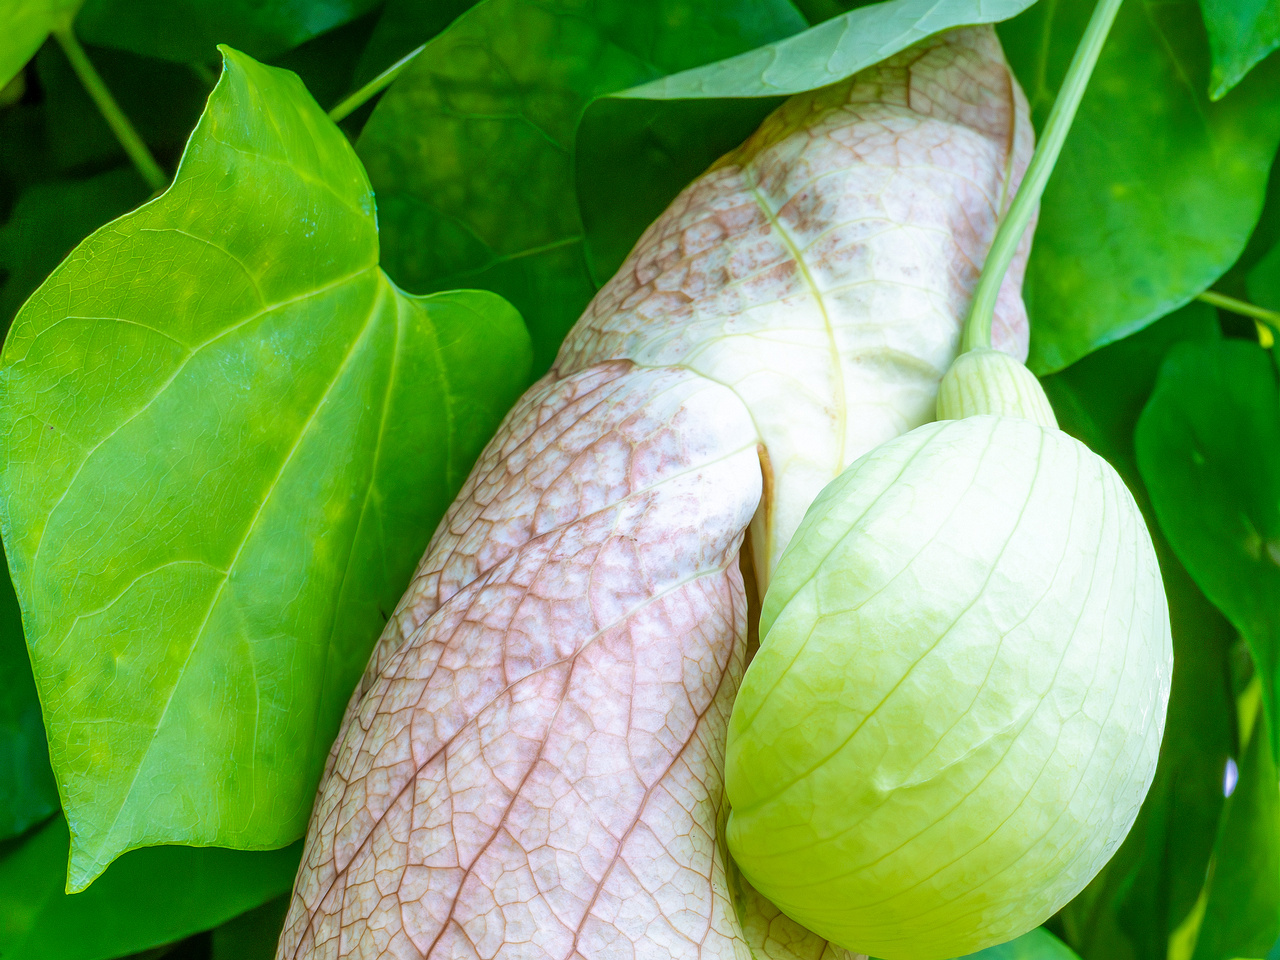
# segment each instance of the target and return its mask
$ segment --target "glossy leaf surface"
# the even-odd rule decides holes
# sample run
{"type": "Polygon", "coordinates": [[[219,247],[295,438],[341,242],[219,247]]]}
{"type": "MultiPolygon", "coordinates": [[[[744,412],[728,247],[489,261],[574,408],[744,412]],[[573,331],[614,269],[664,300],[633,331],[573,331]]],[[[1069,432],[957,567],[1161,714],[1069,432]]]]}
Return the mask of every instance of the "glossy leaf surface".
{"type": "Polygon", "coordinates": [[[1280,936],[1280,787],[1271,749],[1266,713],[1259,715],[1239,765],[1239,779],[1227,803],[1207,885],[1207,899],[1192,960],[1231,960],[1238,957],[1263,957],[1280,936]]]}
{"type": "Polygon", "coordinates": [[[784,40],[765,45],[732,58],[671,75],[619,93],[618,97],[657,100],[702,98],[765,97],[795,94],[840,81],[931,35],[960,26],[999,22],[1024,11],[1035,0],[960,0],[940,5],[934,0],[895,0],[853,10],[784,40]]]}
{"type": "Polygon", "coordinates": [[[36,52],[53,29],[73,17],[82,0],[7,0],[0,12],[0,88],[4,87],[17,75],[36,52]]]}
{"type": "Polygon", "coordinates": [[[1183,344],[1171,351],[1162,368],[1158,383],[1139,421],[1136,437],[1139,464],[1161,527],[1178,556],[1206,595],[1222,610],[1248,642],[1260,679],[1274,743],[1278,670],[1280,666],[1280,400],[1272,358],[1252,342],[1226,341],[1217,343],[1183,344]]]}
{"type": "Polygon", "coordinates": [[[378,0],[216,0],[86,0],[77,20],[77,33],[88,43],[122,49],[179,62],[210,61],[217,56],[216,44],[227,43],[259,58],[273,57],[371,10],[378,0]]]}
{"type": "Polygon", "coordinates": [[[591,99],[650,80],[659,75],[737,53],[801,30],[805,24],[787,0],[664,0],[654,3],[608,0],[588,5],[572,0],[489,0],[471,9],[429,45],[378,104],[357,145],[377,191],[387,272],[398,282],[418,290],[477,285],[503,294],[522,311],[534,339],[536,372],[547,368],[562,338],[596,290],[584,257],[583,228],[574,187],[575,141],[580,114],[591,99]]]}
{"type": "Polygon", "coordinates": [[[40,706],[32,677],[22,630],[21,615],[6,565],[0,583],[0,679],[0,777],[0,840],[16,836],[58,809],[56,786],[50,766],[40,706]]]}
{"type": "Polygon", "coordinates": [[[1280,45],[1280,4],[1273,0],[1199,0],[1208,34],[1213,63],[1211,79],[1210,94],[1215,99],[1222,97],[1234,87],[1252,67],[1280,45]]]}
{"type": "Polygon", "coordinates": [[[125,849],[173,841],[257,848],[281,846],[302,833],[325,755],[355,678],[440,515],[528,372],[528,344],[517,314],[493,294],[465,292],[426,298],[406,297],[381,273],[371,191],[352,149],[293,76],[228,51],[226,68],[167,194],[87,239],[31,299],[16,320],[0,363],[5,449],[0,503],[50,744],[73,840],[67,887],[80,890],[125,849]]]}
{"type": "MultiPolygon", "coordinates": [[[[1209,57],[1198,8],[1194,0],[1134,0],[1122,6],[1044,196],[1024,293],[1032,320],[1031,366],[1039,373],[1059,369],[1095,349],[1135,331],[1186,302],[1220,276],[1240,254],[1261,211],[1269,169],[1280,135],[1280,102],[1275,95],[1280,63],[1265,63],[1219,103],[1208,100],[1209,57]]],[[[1035,122],[1042,126],[1093,4],[1087,0],[1070,0],[1055,5],[1039,4],[999,28],[1002,41],[1031,102],[1035,122]]]]}
{"type": "Polygon", "coordinates": [[[300,855],[300,843],[268,853],[178,846],[165,846],[132,852],[115,863],[88,891],[70,896],[63,892],[68,841],[66,822],[59,816],[29,836],[0,847],[0,955],[7,960],[106,960],[167,943],[219,924],[288,890],[300,855]]]}
{"type": "Polygon", "coordinates": [[[1158,773],[1134,829],[1106,868],[1060,915],[1071,946],[1091,960],[1165,960],[1169,936],[1193,908],[1202,887],[1223,804],[1221,781],[1224,764],[1234,745],[1234,707],[1230,695],[1228,653],[1236,633],[1200,591],[1162,538],[1139,474],[1133,440],[1134,428],[1169,348],[1183,341],[1216,341],[1220,336],[1213,309],[1195,302],[1137,334],[1102,349],[1042,381],[1062,428],[1088,444],[1117,468],[1143,510],[1158,553],[1168,599],[1175,652],[1173,681],[1158,773]]]}

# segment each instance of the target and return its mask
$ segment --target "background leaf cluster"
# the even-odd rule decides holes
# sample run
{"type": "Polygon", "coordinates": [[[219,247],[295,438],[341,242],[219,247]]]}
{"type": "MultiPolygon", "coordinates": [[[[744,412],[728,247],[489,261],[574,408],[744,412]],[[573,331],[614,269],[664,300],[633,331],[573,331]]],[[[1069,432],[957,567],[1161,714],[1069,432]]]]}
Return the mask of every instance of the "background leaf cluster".
{"type": "MultiPolygon", "coordinates": [[[[898,0],[876,5],[838,0],[226,0],[0,0],[0,329],[15,321],[0,362],[0,514],[17,594],[0,589],[0,957],[88,959],[133,955],[270,957],[314,785],[344,701],[431,531],[507,404],[551,363],[561,338],[642,231],[684,184],[746,135],[786,94],[832,82],[940,29],[992,20],[1041,124],[1092,6],[1087,0],[898,0]],[[64,54],[70,31],[173,185],[156,198],[64,54]],[[422,51],[382,94],[333,125],[322,113],[421,45],[422,51]]],[[[1268,188],[1280,132],[1280,2],[1258,0],[1129,0],[1123,7],[1043,202],[1025,293],[1032,318],[1032,357],[1064,426],[1114,463],[1139,500],[1157,543],[1173,618],[1176,662],[1168,728],[1156,781],[1133,832],[1102,874],[1044,929],[989,952],[992,960],[1200,960],[1279,956],[1280,922],[1280,394],[1268,310],[1280,310],[1280,190],[1268,188]],[[1262,325],[1195,299],[1209,288],[1261,308],[1262,325]]]]}

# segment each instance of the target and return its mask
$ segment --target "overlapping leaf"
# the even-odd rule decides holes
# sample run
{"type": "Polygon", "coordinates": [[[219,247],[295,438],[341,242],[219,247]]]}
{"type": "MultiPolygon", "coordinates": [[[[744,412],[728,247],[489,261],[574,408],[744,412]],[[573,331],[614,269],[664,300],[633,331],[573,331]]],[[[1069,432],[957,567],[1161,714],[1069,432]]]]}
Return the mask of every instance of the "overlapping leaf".
{"type": "Polygon", "coordinates": [[[1208,34],[1213,63],[1210,92],[1213,99],[1219,99],[1232,89],[1254,66],[1280,44],[1280,5],[1274,0],[1199,0],[1208,34]]]}
{"type": "Polygon", "coordinates": [[[1260,679],[1274,743],[1280,649],[1280,393],[1271,356],[1255,344],[1243,341],[1180,345],[1170,352],[1137,428],[1138,461],[1161,527],[1178,556],[1206,595],[1222,610],[1248,642],[1260,679]]]}
{"type": "Polygon", "coordinates": [[[67,825],[61,816],[31,835],[0,848],[0,955],[7,960],[105,960],[168,943],[219,924],[290,889],[300,854],[300,844],[267,853],[166,846],[132,852],[119,860],[87,891],[71,896],[63,892],[68,841],[67,825]]]}
{"type": "MultiPolygon", "coordinates": [[[[1044,196],[1024,292],[1032,322],[1031,364],[1039,373],[1062,368],[1092,350],[1133,332],[1183,304],[1218,278],[1238,258],[1261,211],[1270,166],[1280,138],[1280,101],[1275,94],[1280,62],[1264,63],[1219,103],[1208,100],[1209,57],[1195,0],[1132,0],[1122,6],[1044,196]]],[[[1042,125],[1093,5],[1092,0],[1068,0],[1054,5],[1040,4],[999,28],[1002,42],[1031,102],[1036,122],[1042,125]]]]}
{"type": "Polygon", "coordinates": [[[70,22],[83,0],[6,0],[0,11],[0,89],[8,84],[22,69],[43,43],[51,31],[70,22]]]}
{"type": "Polygon", "coordinates": [[[1267,718],[1263,712],[1256,722],[1239,767],[1239,779],[1226,806],[1208,883],[1203,918],[1200,923],[1193,960],[1231,960],[1238,957],[1264,957],[1280,936],[1280,792],[1275,761],[1271,752],[1267,718]]]}
{"type": "Polygon", "coordinates": [[[0,422],[8,440],[0,476],[0,509],[72,842],[68,888],[81,889],[125,849],[168,841],[259,848],[283,845],[302,833],[323,761],[347,696],[432,529],[498,419],[526,381],[529,343],[516,313],[494,295],[470,291],[418,299],[401,293],[380,271],[372,195],[354,152],[293,76],[229,51],[224,72],[167,194],[93,235],[52,275],[19,314],[0,360],[0,422]]]}
{"type": "Polygon", "coordinates": [[[85,3],[77,20],[77,31],[86,42],[180,62],[212,60],[217,55],[216,44],[227,43],[261,59],[275,56],[375,8],[378,0],[288,0],[273,2],[249,0],[81,0],[85,3]]]}
{"type": "Polygon", "coordinates": [[[683,71],[616,94],[627,99],[665,100],[784,96],[810,90],[842,80],[931,35],[961,26],[998,22],[1022,12],[1031,4],[1025,0],[956,0],[942,5],[933,0],[899,0],[855,9],[786,39],[765,45],[726,60],[683,71]]]}
{"type": "Polygon", "coordinates": [[[858,8],[796,35],[719,62],[707,64],[593,101],[584,115],[578,139],[578,196],[586,232],[588,265],[594,285],[601,285],[613,274],[645,228],[689,181],[742,141],[787,94],[821,87],[847,77],[930,35],[962,25],[995,22],[1025,10],[1032,0],[964,1],[939,4],[929,0],[894,0],[858,8]]]}

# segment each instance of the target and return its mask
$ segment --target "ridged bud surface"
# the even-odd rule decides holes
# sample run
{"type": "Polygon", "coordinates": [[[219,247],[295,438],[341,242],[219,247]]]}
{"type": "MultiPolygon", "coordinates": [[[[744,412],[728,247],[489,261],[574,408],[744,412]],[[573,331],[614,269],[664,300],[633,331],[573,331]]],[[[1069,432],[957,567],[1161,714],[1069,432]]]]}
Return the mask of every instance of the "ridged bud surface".
{"type": "Polygon", "coordinates": [[[984,416],[923,426],[862,458],[818,496],[781,561],[761,614],[762,647],[749,668],[731,714],[726,765],[730,850],[748,880],[790,916],[845,948],[892,960],[934,960],[966,954],[1020,935],[1045,920],[1087,884],[1127,834],[1154,774],[1173,665],[1168,614],[1157,561],[1140,513],[1115,470],[1073,438],[1025,419],[984,416]]]}
{"type": "Polygon", "coordinates": [[[1057,422],[1046,395],[1037,378],[1022,363],[1005,353],[990,349],[977,349],[960,355],[941,380],[937,403],[937,418],[942,421],[982,415],[1020,417],[1050,428],[1057,428],[1057,422]]]}

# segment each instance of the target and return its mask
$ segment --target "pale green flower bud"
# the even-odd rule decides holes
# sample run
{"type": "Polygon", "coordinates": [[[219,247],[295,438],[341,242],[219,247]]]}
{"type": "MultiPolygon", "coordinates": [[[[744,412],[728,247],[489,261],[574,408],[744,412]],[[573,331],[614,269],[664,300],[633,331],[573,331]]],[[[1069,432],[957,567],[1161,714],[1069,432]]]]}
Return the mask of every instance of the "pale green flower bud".
{"type": "MultiPolygon", "coordinates": [[[[733,707],[727,752],[728,844],[744,875],[786,913],[836,944],[888,960],[935,960],[967,954],[1027,932],[1068,902],[1108,860],[1132,825],[1156,768],[1172,666],[1169,619],[1156,556],[1136,503],[1114,470],[1078,441],[1025,415],[973,417],[927,424],[870,452],[827,486],[809,510],[778,566],[760,617],[763,641],[733,707]]],[[[956,390],[959,409],[1023,396],[1015,390],[956,390]]]]}

